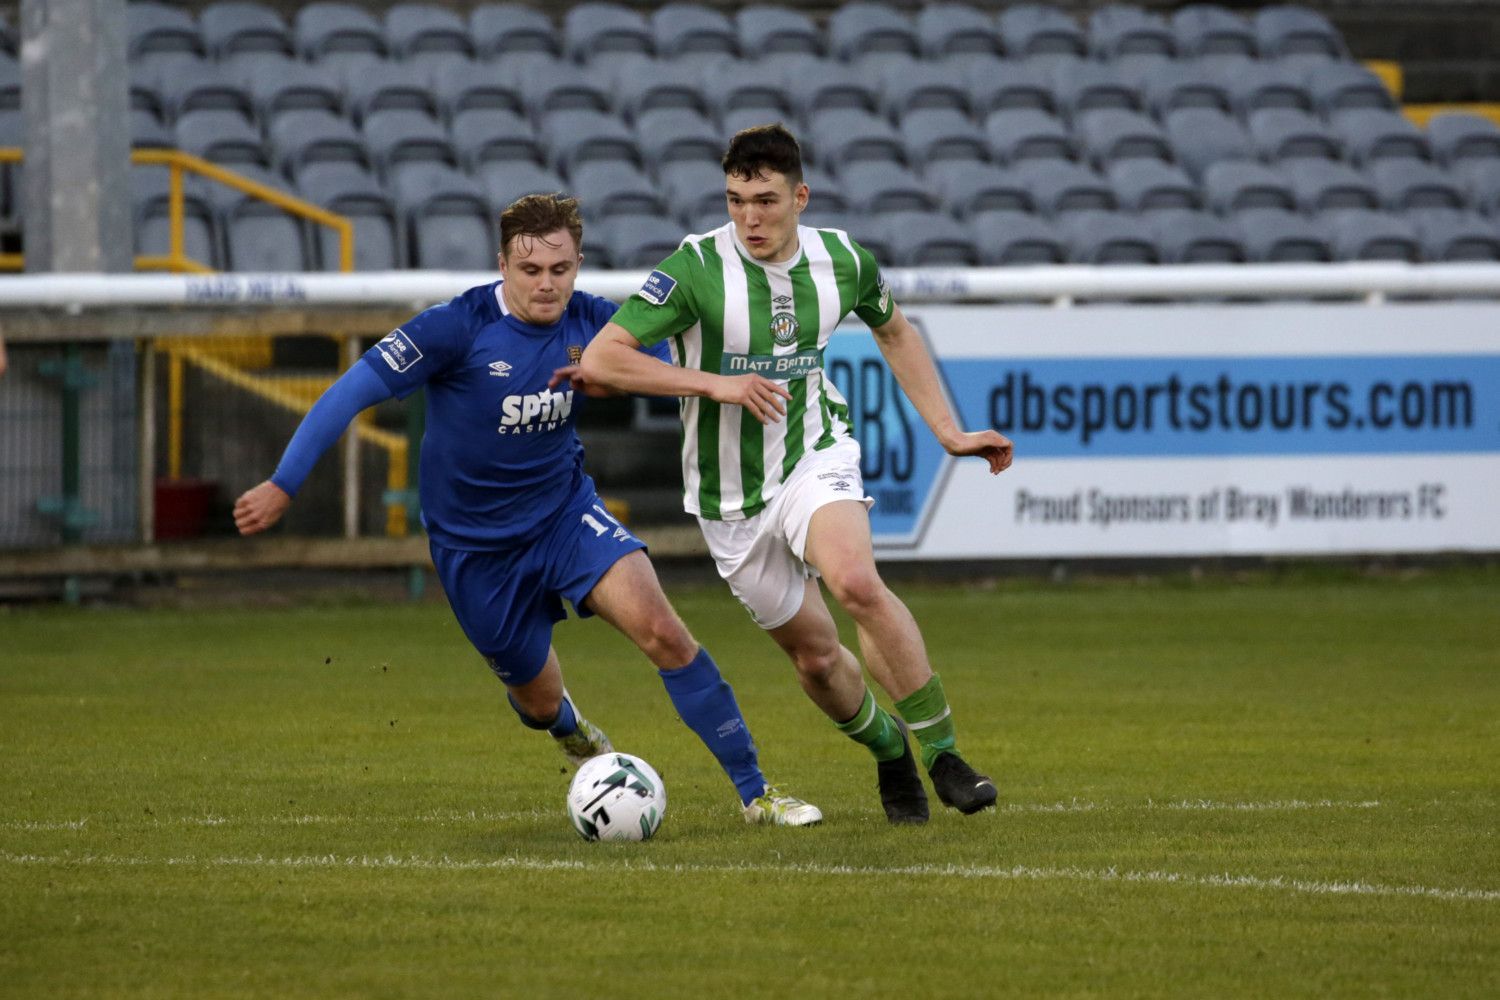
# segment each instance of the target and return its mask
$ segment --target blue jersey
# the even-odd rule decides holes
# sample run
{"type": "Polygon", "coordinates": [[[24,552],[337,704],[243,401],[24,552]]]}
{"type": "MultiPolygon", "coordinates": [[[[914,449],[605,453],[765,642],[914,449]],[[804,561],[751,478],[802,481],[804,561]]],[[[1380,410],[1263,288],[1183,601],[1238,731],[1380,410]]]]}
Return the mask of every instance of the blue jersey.
{"type": "Polygon", "coordinates": [[[429,308],[386,336],[363,356],[394,395],[403,398],[424,385],[427,389],[427,420],[420,461],[420,497],[426,528],[433,542],[451,549],[483,551],[506,548],[536,537],[584,479],[574,392],[566,383],[551,391],[546,386],[555,369],[579,362],[583,350],[618,308],[611,301],[575,290],[560,321],[549,326],[533,326],[505,313],[500,302],[500,282],[472,288],[447,303],[429,308]]]}

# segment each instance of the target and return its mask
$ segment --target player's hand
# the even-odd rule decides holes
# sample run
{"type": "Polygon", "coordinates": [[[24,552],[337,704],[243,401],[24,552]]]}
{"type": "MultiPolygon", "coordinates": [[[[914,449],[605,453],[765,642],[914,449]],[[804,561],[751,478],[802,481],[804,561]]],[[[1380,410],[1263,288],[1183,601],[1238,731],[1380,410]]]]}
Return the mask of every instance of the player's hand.
{"type": "Polygon", "coordinates": [[[549,390],[555,389],[564,382],[568,382],[573,390],[593,398],[603,398],[617,394],[613,390],[587,378],[583,373],[581,365],[567,365],[554,370],[547,386],[549,390]]]}
{"type": "Polygon", "coordinates": [[[756,374],[748,374],[737,376],[723,376],[714,381],[710,398],[719,403],[739,405],[763,424],[778,423],[786,411],[786,401],[791,399],[791,394],[784,385],[756,374]]]}
{"type": "Polygon", "coordinates": [[[291,497],[272,482],[266,481],[242,494],[236,501],[233,510],[235,524],[241,535],[252,535],[266,530],[278,522],[291,502],[291,497]]]}
{"type": "Polygon", "coordinates": [[[993,430],[960,433],[951,441],[944,443],[945,450],[950,454],[956,456],[975,456],[983,458],[988,462],[991,474],[998,474],[1010,467],[1013,461],[1013,443],[1006,437],[993,430]]]}

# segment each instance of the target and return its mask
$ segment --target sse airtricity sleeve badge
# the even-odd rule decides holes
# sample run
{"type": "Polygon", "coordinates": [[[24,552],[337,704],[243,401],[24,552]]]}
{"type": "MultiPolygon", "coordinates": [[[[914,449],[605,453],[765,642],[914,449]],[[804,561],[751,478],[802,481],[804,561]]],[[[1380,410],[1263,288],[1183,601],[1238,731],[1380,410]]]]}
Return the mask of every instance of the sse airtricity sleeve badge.
{"type": "Polygon", "coordinates": [[[424,356],[403,329],[397,328],[376,344],[380,355],[389,367],[398,373],[404,373],[424,356]]]}
{"type": "Polygon", "coordinates": [[[653,305],[659,306],[665,304],[677,285],[676,280],[661,270],[653,270],[637,294],[642,298],[653,305]]]}

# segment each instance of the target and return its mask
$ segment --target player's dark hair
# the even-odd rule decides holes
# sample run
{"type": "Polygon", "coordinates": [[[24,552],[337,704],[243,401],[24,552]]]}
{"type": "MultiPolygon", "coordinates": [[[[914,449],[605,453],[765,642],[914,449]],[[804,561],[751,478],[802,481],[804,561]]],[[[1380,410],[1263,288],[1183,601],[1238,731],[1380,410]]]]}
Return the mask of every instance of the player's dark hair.
{"type": "Polygon", "coordinates": [[[507,255],[514,239],[524,236],[535,237],[545,236],[560,230],[566,230],[574,237],[576,247],[582,247],[583,224],[577,199],[558,193],[525,195],[512,203],[500,215],[501,253],[507,255]]]}
{"type": "Polygon", "coordinates": [[[744,129],[735,134],[730,141],[721,163],[726,175],[749,180],[767,170],[784,174],[794,188],[803,182],[802,162],[799,144],[791,132],[778,122],[744,129]]]}

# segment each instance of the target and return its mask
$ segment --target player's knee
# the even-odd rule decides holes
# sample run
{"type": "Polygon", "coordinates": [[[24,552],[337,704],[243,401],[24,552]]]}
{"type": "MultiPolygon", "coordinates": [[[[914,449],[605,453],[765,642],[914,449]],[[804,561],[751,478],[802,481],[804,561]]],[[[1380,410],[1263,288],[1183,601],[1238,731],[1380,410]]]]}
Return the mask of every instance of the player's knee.
{"type": "Polygon", "coordinates": [[[874,613],[884,604],[888,591],[883,581],[873,567],[849,570],[824,579],[837,603],[858,620],[866,613],[874,613]]]}
{"type": "Polygon", "coordinates": [[[697,655],[698,645],[681,620],[668,608],[651,615],[644,623],[639,633],[639,643],[643,651],[657,666],[670,669],[687,664],[697,655]]]}
{"type": "Polygon", "coordinates": [[[830,644],[807,644],[792,650],[792,660],[803,684],[819,688],[829,687],[842,666],[842,652],[838,642],[830,644]]]}

